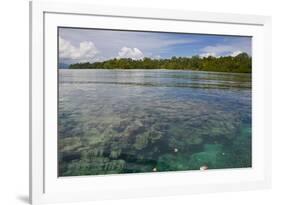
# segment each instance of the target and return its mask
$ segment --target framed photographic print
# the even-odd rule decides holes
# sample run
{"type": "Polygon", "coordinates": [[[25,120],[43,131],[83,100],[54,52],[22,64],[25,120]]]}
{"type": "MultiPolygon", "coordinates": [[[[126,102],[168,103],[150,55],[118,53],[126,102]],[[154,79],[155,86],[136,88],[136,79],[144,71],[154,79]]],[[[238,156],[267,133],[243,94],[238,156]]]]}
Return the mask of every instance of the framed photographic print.
{"type": "Polygon", "coordinates": [[[30,121],[30,201],[34,204],[122,198],[255,189],[270,187],[271,158],[270,154],[271,144],[271,86],[270,79],[271,71],[270,52],[271,41],[270,28],[271,22],[270,17],[261,16],[149,9],[109,7],[83,4],[38,1],[30,3],[30,104],[31,108],[30,121]]]}

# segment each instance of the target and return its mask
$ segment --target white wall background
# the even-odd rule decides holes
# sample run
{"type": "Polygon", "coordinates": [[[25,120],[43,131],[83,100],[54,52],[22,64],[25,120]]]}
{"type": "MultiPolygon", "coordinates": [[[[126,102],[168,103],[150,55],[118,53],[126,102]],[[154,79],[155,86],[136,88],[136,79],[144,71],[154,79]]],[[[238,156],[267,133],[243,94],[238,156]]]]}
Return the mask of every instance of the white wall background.
{"type": "MultiPolygon", "coordinates": [[[[28,0],[7,0],[0,3],[0,20],[1,24],[0,31],[0,128],[0,205],[8,205],[27,204],[28,196],[28,96],[28,27],[28,0]]],[[[160,204],[164,205],[173,204],[190,204],[194,205],[209,204],[223,205],[252,204],[271,204],[269,205],[281,204],[281,121],[278,116],[281,116],[280,108],[281,102],[281,54],[280,50],[281,44],[281,6],[278,0],[235,0],[231,1],[223,0],[120,0],[105,0],[101,1],[95,0],[87,1],[107,5],[113,5],[139,7],[146,7],[172,9],[182,9],[198,11],[231,12],[231,13],[252,14],[268,15],[272,16],[273,24],[273,117],[273,188],[270,190],[265,190],[230,193],[206,194],[171,197],[120,200],[116,201],[108,201],[81,203],[87,205],[91,204],[102,205],[107,205],[112,204],[116,205],[147,204],[160,204]]],[[[85,2],[88,0],[80,0],[80,2],[85,2]]]]}

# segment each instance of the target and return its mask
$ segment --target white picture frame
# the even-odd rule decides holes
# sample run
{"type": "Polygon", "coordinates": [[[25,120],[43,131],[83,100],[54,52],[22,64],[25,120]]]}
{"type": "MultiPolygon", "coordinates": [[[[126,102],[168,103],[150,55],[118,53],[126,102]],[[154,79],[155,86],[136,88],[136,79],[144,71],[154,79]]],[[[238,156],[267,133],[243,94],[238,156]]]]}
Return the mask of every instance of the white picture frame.
{"type": "Polygon", "coordinates": [[[171,195],[226,191],[236,191],[254,189],[267,188],[271,187],[271,18],[263,16],[212,13],[204,12],[194,12],[179,10],[145,9],[101,6],[97,5],[74,3],[65,3],[42,1],[30,2],[30,135],[30,203],[39,204],[55,202],[68,202],[136,197],[171,195]],[[57,110],[57,73],[56,69],[57,63],[57,26],[137,30],[220,34],[253,36],[253,85],[252,91],[253,115],[253,168],[218,170],[211,170],[207,172],[193,171],[161,173],[129,174],[104,176],[71,177],[57,178],[57,140],[57,122],[55,118],[57,110]]]}

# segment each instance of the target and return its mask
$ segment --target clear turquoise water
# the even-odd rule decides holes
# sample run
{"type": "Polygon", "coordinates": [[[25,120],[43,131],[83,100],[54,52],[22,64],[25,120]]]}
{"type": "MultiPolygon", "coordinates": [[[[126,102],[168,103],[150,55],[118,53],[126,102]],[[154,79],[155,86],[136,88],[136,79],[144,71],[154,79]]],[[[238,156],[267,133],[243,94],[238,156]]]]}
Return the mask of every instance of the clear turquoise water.
{"type": "Polygon", "coordinates": [[[237,74],[193,71],[167,70],[76,70],[64,69],[59,71],[59,111],[58,115],[59,137],[58,141],[59,169],[59,176],[69,176],[149,172],[193,170],[198,170],[203,167],[210,169],[237,168],[251,167],[251,74],[237,74]]]}

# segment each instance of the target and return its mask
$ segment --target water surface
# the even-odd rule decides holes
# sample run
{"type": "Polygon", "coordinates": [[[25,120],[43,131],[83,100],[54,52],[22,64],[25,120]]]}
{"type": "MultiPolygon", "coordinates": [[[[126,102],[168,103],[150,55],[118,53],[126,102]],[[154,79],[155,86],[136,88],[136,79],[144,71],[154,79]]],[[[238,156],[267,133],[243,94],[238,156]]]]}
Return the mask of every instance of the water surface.
{"type": "Polygon", "coordinates": [[[59,111],[58,115],[59,137],[59,176],[70,176],[108,174],[193,170],[198,170],[203,168],[214,169],[251,167],[251,74],[239,74],[173,70],[103,70],[85,69],[81,70],[59,69],[59,111]]]}

